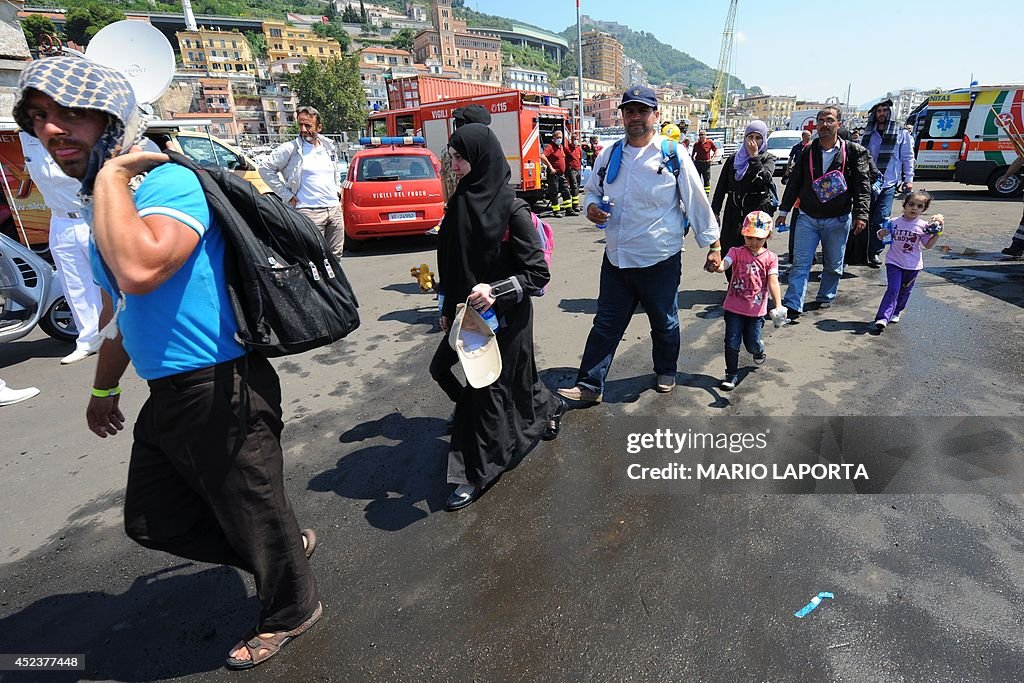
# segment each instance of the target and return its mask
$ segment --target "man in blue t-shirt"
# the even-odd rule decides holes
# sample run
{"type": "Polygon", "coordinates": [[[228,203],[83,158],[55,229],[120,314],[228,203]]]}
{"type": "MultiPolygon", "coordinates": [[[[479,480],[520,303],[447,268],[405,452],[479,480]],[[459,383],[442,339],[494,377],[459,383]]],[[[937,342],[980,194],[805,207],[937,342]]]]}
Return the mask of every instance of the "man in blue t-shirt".
{"type": "Polygon", "coordinates": [[[119,406],[119,381],[130,361],[151,390],[136,422],[125,497],[125,532],[140,544],[193,560],[236,566],[253,574],[262,608],[258,626],[231,650],[225,664],[230,668],[250,668],[269,658],[318,620],[323,611],[309,561],[317,539],[311,530],[300,531],[284,489],[280,437],[283,424],[279,378],[266,358],[243,347],[236,338],[237,326],[228,300],[224,266],[225,240],[194,174],[161,154],[137,151],[118,155],[140,141],[142,129],[132,89],[120,73],[78,57],[56,57],[31,62],[22,73],[14,116],[21,128],[41,141],[65,174],[82,181],[82,194],[93,229],[92,268],[105,296],[101,322],[117,332],[100,349],[87,419],[90,429],[100,437],[116,435],[125,425],[119,406]]]}

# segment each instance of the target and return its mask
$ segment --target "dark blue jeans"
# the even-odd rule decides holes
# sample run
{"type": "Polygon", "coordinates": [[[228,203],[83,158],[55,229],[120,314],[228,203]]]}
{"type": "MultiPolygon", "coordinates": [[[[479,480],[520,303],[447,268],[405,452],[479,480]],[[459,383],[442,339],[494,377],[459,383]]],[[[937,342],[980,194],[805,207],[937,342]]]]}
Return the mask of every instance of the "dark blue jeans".
{"type": "MultiPolygon", "coordinates": [[[[870,256],[877,256],[884,250],[884,244],[877,236],[877,232],[885,221],[890,217],[896,189],[896,185],[883,189],[877,198],[872,202],[871,207],[869,226],[869,241],[868,252],[870,256]]],[[[894,159],[893,163],[897,163],[894,159]]]]}
{"type": "Polygon", "coordinates": [[[724,316],[726,328],[725,344],[726,374],[731,375],[736,374],[738,370],[738,354],[742,343],[748,352],[755,356],[764,353],[765,348],[761,338],[761,333],[764,323],[764,317],[747,316],[729,311],[725,311],[724,316]]]}
{"type": "Polygon", "coordinates": [[[638,304],[642,304],[651,324],[654,370],[657,375],[675,375],[680,346],[677,294],[681,275],[681,255],[678,253],[658,263],[644,268],[619,268],[611,264],[606,254],[602,263],[597,313],[585,347],[576,383],[602,393],[615,351],[638,304]]]}

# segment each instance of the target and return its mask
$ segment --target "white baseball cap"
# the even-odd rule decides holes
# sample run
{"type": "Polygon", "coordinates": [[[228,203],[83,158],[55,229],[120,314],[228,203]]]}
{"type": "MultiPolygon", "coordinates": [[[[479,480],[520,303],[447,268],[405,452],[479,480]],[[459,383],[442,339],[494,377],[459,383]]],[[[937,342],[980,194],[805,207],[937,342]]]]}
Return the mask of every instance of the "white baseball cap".
{"type": "Polygon", "coordinates": [[[461,302],[457,307],[456,315],[449,334],[449,344],[456,351],[469,385],[478,389],[488,386],[497,380],[502,370],[502,362],[495,333],[474,307],[461,302]]]}

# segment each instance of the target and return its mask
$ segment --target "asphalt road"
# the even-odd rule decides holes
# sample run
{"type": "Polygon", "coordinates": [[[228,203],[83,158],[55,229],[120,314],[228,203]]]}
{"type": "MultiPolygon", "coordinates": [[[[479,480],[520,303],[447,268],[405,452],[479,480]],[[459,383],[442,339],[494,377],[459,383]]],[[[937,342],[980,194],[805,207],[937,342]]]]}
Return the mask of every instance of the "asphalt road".
{"type": "MultiPolygon", "coordinates": [[[[313,560],[325,608],[325,619],[271,662],[247,674],[224,671],[224,654],[252,624],[258,609],[250,580],[234,570],[188,563],[138,547],[124,537],[120,518],[130,434],[100,441],[86,431],[83,417],[94,361],[58,366],[68,348],[39,335],[0,348],[0,373],[12,386],[37,385],[39,398],[0,410],[0,653],[85,654],[86,671],[53,674],[0,672],[5,680],[227,681],[561,680],[1023,680],[1024,676],[1024,479],[1021,475],[1024,263],[998,255],[1020,218],[1020,201],[1000,201],[954,183],[920,183],[937,192],[933,210],[946,214],[947,234],[930,254],[903,321],[877,336],[868,327],[884,289],[884,272],[855,266],[842,281],[836,306],[781,329],[765,328],[768,362],[756,369],[744,353],[742,382],[733,393],[721,392],[724,277],[700,271],[704,252],[688,241],[679,301],[683,341],[677,391],[663,396],[652,391],[649,331],[643,312],[636,315],[616,356],[604,404],[568,414],[558,441],[542,444],[473,506],[455,514],[443,513],[447,401],[428,376],[427,363],[440,338],[433,295],[419,293],[408,268],[436,261],[427,240],[378,243],[343,262],[361,301],[362,328],[336,346],[277,361],[285,398],[286,475],[300,524],[317,528],[322,544],[313,560]],[[871,468],[871,481],[637,482],[627,477],[627,466],[672,463],[674,453],[628,453],[630,434],[657,430],[771,433],[769,453],[746,452],[733,460],[770,465],[856,453],[871,468]],[[822,590],[835,595],[801,620],[793,614],[822,590]]],[[[537,303],[536,342],[543,379],[552,387],[571,384],[595,308],[603,235],[580,219],[556,220],[555,279],[537,303]]],[[[121,403],[132,420],[145,396],[144,384],[130,377],[121,403]]],[[[692,459],[727,457],[700,451],[692,459]]]]}

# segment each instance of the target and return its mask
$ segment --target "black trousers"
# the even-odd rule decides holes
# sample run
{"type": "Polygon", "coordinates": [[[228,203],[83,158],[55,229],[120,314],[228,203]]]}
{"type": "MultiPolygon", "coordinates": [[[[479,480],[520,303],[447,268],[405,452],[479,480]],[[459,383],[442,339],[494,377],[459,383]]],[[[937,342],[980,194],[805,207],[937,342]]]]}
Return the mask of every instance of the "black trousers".
{"type": "Polygon", "coordinates": [[[457,402],[465,388],[452,371],[452,369],[459,361],[457,354],[451,347],[448,340],[448,332],[445,332],[429,366],[429,371],[431,376],[453,403],[457,402]]]}
{"type": "Polygon", "coordinates": [[[125,529],[138,544],[195,561],[231,565],[253,574],[261,607],[260,632],[288,631],[300,625],[317,606],[319,599],[314,577],[305,555],[300,530],[284,488],[281,442],[282,421],[280,384],[275,371],[264,356],[254,353],[235,360],[149,382],[151,392],[136,421],[125,499],[125,529]],[[247,377],[244,386],[240,375],[244,369],[247,377]],[[238,439],[241,426],[246,430],[242,439],[238,439]]]}
{"type": "Polygon", "coordinates": [[[578,198],[581,188],[581,169],[568,169],[566,173],[567,184],[570,195],[574,202],[574,206],[578,206],[578,198]]]}
{"type": "Polygon", "coordinates": [[[711,161],[694,161],[694,164],[699,174],[703,181],[706,194],[710,194],[711,184],[711,161]]]}
{"type": "Polygon", "coordinates": [[[548,187],[548,198],[551,203],[553,211],[563,211],[571,208],[572,203],[566,174],[561,174],[549,172],[547,177],[548,187]]]}

